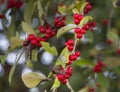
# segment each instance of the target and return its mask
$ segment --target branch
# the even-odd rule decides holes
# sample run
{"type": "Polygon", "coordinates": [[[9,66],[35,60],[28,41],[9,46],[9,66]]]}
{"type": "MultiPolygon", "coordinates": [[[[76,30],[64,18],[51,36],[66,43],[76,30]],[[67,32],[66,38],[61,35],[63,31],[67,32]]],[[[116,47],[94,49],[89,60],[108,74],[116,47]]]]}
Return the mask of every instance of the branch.
{"type": "Polygon", "coordinates": [[[67,85],[66,83],[67,87],[72,91],[70,92],[75,92],[72,87],[68,79],[67,81],[67,85]]]}

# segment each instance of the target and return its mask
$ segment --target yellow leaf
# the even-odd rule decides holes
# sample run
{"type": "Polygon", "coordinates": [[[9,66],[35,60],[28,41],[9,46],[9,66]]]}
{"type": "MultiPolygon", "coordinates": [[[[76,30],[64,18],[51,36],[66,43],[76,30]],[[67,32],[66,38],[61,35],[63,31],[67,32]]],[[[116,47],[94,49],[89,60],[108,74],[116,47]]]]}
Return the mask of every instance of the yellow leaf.
{"type": "Polygon", "coordinates": [[[32,88],[36,86],[40,83],[46,79],[47,78],[43,75],[35,72],[29,72],[31,73],[24,74],[22,77],[22,79],[24,83],[28,88],[32,88]]]}

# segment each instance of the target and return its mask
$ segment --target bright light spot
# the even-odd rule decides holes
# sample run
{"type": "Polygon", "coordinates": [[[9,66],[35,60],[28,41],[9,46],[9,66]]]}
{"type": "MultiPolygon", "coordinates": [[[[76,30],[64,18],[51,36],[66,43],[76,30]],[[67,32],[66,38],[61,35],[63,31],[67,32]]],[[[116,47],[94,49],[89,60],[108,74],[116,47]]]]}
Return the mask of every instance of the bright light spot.
{"type": "Polygon", "coordinates": [[[41,60],[44,65],[50,65],[52,62],[54,58],[54,56],[47,52],[44,52],[41,57],[42,57],[41,60]]]}
{"type": "Polygon", "coordinates": [[[1,63],[0,66],[0,76],[3,76],[4,74],[4,69],[1,63]]]}
{"type": "Polygon", "coordinates": [[[109,71],[105,71],[103,74],[105,74],[103,75],[107,77],[109,75],[109,71]]]}
{"type": "Polygon", "coordinates": [[[29,91],[27,92],[40,92],[38,88],[37,87],[29,89],[29,91]]]}
{"type": "Polygon", "coordinates": [[[20,38],[20,39],[25,40],[26,40],[26,39],[28,36],[28,34],[25,34],[21,33],[20,38]]]}
{"type": "Polygon", "coordinates": [[[32,70],[28,68],[25,67],[22,72],[22,75],[32,72],[32,70]]]}
{"type": "Polygon", "coordinates": [[[8,28],[11,22],[11,16],[10,15],[11,9],[7,10],[7,11],[5,15],[8,22],[7,24],[6,22],[6,25],[8,28]]]}
{"type": "Polygon", "coordinates": [[[6,52],[10,44],[9,42],[4,35],[0,34],[0,49],[4,52],[6,52]]]}
{"type": "MultiPolygon", "coordinates": [[[[15,53],[17,52],[13,52],[9,53],[6,59],[7,63],[11,65],[13,65],[19,57],[21,52],[15,53]]],[[[19,61],[18,60],[18,64],[24,64],[26,60],[25,55],[25,53],[23,53],[19,61]]]]}
{"type": "Polygon", "coordinates": [[[81,39],[82,43],[86,44],[87,42],[88,44],[88,39],[83,35],[81,39]]]}

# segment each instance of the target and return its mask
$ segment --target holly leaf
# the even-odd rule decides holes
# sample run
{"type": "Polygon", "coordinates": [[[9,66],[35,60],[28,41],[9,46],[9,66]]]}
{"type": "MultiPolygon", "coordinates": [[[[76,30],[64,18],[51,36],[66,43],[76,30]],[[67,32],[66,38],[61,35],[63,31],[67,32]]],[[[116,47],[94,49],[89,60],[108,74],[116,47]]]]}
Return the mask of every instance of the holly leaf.
{"type": "Polygon", "coordinates": [[[44,81],[45,79],[46,81],[46,77],[41,74],[34,72],[29,72],[31,73],[27,73],[22,76],[22,80],[24,83],[26,87],[31,88],[35,87],[36,86],[40,83],[44,81]]]}
{"type": "Polygon", "coordinates": [[[52,46],[51,48],[50,45],[48,42],[41,42],[43,48],[48,52],[56,56],[58,55],[58,53],[56,47],[52,46]]]}
{"type": "Polygon", "coordinates": [[[85,16],[81,21],[79,25],[78,26],[82,27],[90,20],[92,20],[92,17],[90,16],[85,16]]]}
{"type": "Polygon", "coordinates": [[[7,54],[3,55],[0,55],[0,62],[3,64],[5,64],[6,59],[7,55],[7,54]]]}
{"type": "Polygon", "coordinates": [[[87,2],[83,1],[82,3],[81,1],[80,9],[79,10],[81,14],[83,10],[87,4],[87,2]]]}
{"type": "Polygon", "coordinates": [[[73,14],[74,14],[78,13],[79,15],[79,10],[78,12],[77,8],[73,8],[72,10],[73,14]]]}
{"type": "Polygon", "coordinates": [[[32,50],[31,52],[32,56],[31,54],[31,58],[33,61],[37,61],[37,53],[36,49],[32,50]]]}
{"type": "Polygon", "coordinates": [[[60,88],[60,82],[56,77],[54,81],[54,82],[51,88],[51,90],[56,90],[59,86],[60,88]]]}
{"type": "Polygon", "coordinates": [[[76,60],[75,64],[79,65],[77,66],[83,66],[81,67],[88,66],[93,66],[95,64],[93,62],[87,59],[80,59],[76,60]]]}
{"type": "Polygon", "coordinates": [[[70,25],[60,28],[57,33],[57,38],[61,37],[62,35],[71,30],[75,28],[77,26],[73,24],[73,25],[70,26],[70,25]]]}
{"type": "Polygon", "coordinates": [[[59,5],[58,8],[58,10],[60,14],[64,14],[66,10],[66,5],[59,5]]]}
{"type": "Polygon", "coordinates": [[[31,23],[31,19],[34,13],[35,9],[34,0],[29,0],[25,8],[24,17],[26,23],[30,24],[31,23]]]}
{"type": "Polygon", "coordinates": [[[57,61],[56,62],[56,67],[58,65],[62,65],[64,68],[69,59],[69,54],[72,52],[69,52],[67,48],[64,48],[61,53],[57,61]]]}
{"type": "Polygon", "coordinates": [[[24,45],[23,44],[24,40],[23,40],[18,37],[11,37],[10,41],[11,43],[11,47],[10,45],[11,49],[15,49],[16,47],[24,45]]]}
{"type": "Polygon", "coordinates": [[[22,22],[22,25],[23,31],[29,34],[34,34],[34,29],[28,24],[24,22],[22,22]]]}

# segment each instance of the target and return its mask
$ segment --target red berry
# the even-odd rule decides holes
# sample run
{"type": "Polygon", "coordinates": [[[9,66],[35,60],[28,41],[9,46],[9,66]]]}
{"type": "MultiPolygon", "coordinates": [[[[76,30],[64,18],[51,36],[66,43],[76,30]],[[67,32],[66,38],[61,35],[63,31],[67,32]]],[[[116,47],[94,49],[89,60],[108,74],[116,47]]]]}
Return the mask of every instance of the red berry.
{"type": "Polygon", "coordinates": [[[61,81],[63,82],[61,83],[66,84],[67,82],[67,80],[65,79],[61,81]]]}
{"type": "Polygon", "coordinates": [[[81,21],[83,19],[83,15],[81,13],[79,16],[79,20],[81,21]]]}
{"type": "Polygon", "coordinates": [[[77,35],[78,40],[79,39],[82,38],[82,34],[80,33],[78,34],[77,35]]]}
{"type": "Polygon", "coordinates": [[[92,9],[91,3],[90,5],[89,3],[86,7],[86,8],[88,11],[92,9]]]}
{"type": "Polygon", "coordinates": [[[34,46],[38,45],[37,44],[37,40],[31,40],[31,44],[34,46]]]}
{"type": "Polygon", "coordinates": [[[71,51],[74,49],[74,46],[68,46],[68,50],[71,51]]]}
{"type": "Polygon", "coordinates": [[[63,76],[67,79],[71,76],[68,74],[66,74],[63,76]]]}
{"type": "Polygon", "coordinates": [[[44,27],[42,26],[40,26],[39,29],[41,33],[45,33],[46,31],[44,27]]]}
{"type": "Polygon", "coordinates": [[[77,59],[76,55],[72,54],[70,55],[69,56],[69,60],[74,61],[77,59]]]}
{"type": "Polygon", "coordinates": [[[79,14],[77,13],[75,14],[74,15],[74,19],[78,19],[79,18],[79,14]]]}
{"type": "Polygon", "coordinates": [[[57,74],[57,77],[59,81],[62,81],[64,78],[63,74],[57,74]]]}
{"type": "Polygon", "coordinates": [[[86,32],[86,30],[82,28],[81,30],[81,34],[85,34],[86,32]]]}
{"type": "Polygon", "coordinates": [[[81,31],[81,29],[79,28],[75,28],[74,31],[76,33],[80,33],[81,31]]]}
{"type": "Polygon", "coordinates": [[[77,26],[80,22],[80,20],[76,19],[75,18],[74,22],[77,26]]]}
{"type": "Polygon", "coordinates": [[[78,58],[80,56],[80,52],[78,51],[76,51],[75,54],[78,58]]]}
{"type": "Polygon", "coordinates": [[[74,44],[74,40],[70,39],[69,39],[67,43],[69,45],[73,46],[74,44]]]}

